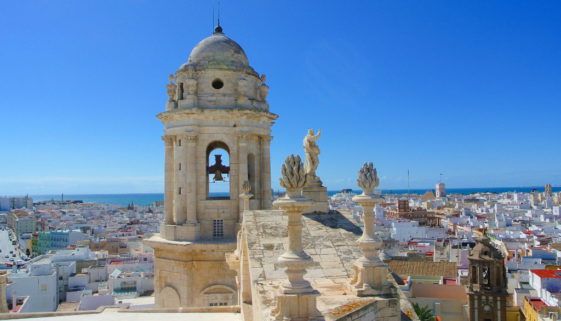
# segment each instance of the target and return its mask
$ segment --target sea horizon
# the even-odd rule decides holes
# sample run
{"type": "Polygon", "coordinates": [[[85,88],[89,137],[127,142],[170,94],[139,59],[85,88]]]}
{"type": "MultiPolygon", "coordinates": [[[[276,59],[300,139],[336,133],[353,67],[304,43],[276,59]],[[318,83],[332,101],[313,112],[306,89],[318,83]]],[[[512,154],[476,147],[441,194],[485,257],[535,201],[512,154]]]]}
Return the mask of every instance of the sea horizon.
{"type": "MultiPolygon", "coordinates": [[[[55,200],[80,200],[87,203],[111,204],[115,205],[126,206],[132,203],[141,206],[150,205],[155,202],[164,200],[164,193],[120,193],[98,194],[64,194],[44,194],[28,195],[36,202],[55,200]]],[[[461,194],[465,195],[481,193],[498,193],[513,192],[528,193],[534,190],[541,192],[545,191],[543,186],[527,186],[525,187],[490,187],[468,188],[447,188],[447,194],[461,194]]],[[[434,191],[433,188],[415,189],[381,189],[381,194],[414,194],[421,195],[429,191],[434,191]]],[[[342,191],[340,190],[330,190],[327,194],[331,196],[342,191]]],[[[551,189],[555,192],[561,191],[561,186],[556,186],[551,189]]],[[[359,189],[352,189],[353,192],[360,193],[359,189]]],[[[215,193],[221,196],[227,195],[226,193],[215,193]]]]}

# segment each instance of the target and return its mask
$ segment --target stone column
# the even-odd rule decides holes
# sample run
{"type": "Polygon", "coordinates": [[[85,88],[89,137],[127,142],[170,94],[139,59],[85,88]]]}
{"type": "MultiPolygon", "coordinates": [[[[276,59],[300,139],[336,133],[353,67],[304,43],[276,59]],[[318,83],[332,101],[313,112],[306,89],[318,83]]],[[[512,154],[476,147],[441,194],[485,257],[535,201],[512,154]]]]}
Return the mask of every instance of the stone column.
{"type": "Polygon", "coordinates": [[[175,223],[180,226],[186,222],[186,198],[187,200],[186,175],[186,142],[187,144],[186,134],[182,133],[177,135],[176,142],[176,149],[174,154],[175,156],[175,163],[178,169],[175,173],[175,196],[174,200],[175,214],[175,223]],[[181,169],[178,167],[181,166],[181,169]]]}
{"type": "Polygon", "coordinates": [[[192,224],[198,224],[197,215],[197,163],[196,159],[197,147],[197,135],[191,134],[186,135],[186,140],[187,144],[186,149],[186,182],[187,190],[186,188],[187,206],[187,223],[192,224]]]}
{"type": "Polygon", "coordinates": [[[164,207],[165,217],[164,222],[166,225],[170,225],[174,224],[174,198],[175,194],[174,188],[175,168],[174,164],[175,160],[174,153],[174,145],[175,137],[170,135],[161,137],[165,144],[165,184],[164,207]]]}
{"type": "Polygon", "coordinates": [[[288,250],[278,258],[279,267],[286,267],[285,273],[287,274],[289,282],[283,286],[283,294],[297,294],[310,293],[314,291],[309,282],[303,278],[307,267],[313,264],[310,256],[303,251],[302,242],[302,224],[301,215],[304,210],[312,205],[310,201],[304,198],[292,199],[286,197],[275,202],[278,207],[287,213],[288,217],[288,250]]]}
{"type": "Polygon", "coordinates": [[[320,316],[316,306],[316,299],[319,294],[303,276],[306,272],[306,268],[313,264],[311,257],[303,251],[302,240],[302,223],[301,216],[303,211],[312,205],[311,201],[302,196],[302,188],[305,183],[305,177],[304,167],[299,156],[290,155],[283,166],[281,184],[287,191],[286,196],[275,201],[274,205],[287,213],[288,217],[288,250],[278,258],[278,267],[284,267],[289,281],[281,287],[281,292],[277,297],[276,306],[272,312],[273,317],[277,320],[310,320],[320,316]]]}
{"type": "Polygon", "coordinates": [[[271,209],[272,205],[271,179],[270,154],[270,143],[273,137],[269,136],[265,136],[262,140],[261,150],[262,160],[261,164],[262,194],[263,192],[261,208],[264,209],[271,209]]]}
{"type": "Polygon", "coordinates": [[[378,195],[374,194],[374,190],[379,184],[379,180],[377,176],[377,172],[372,163],[366,163],[359,172],[358,183],[363,190],[362,194],[351,199],[363,207],[363,218],[364,226],[362,235],[357,241],[364,255],[356,261],[353,266],[354,272],[353,278],[349,284],[350,289],[356,296],[391,296],[396,294],[396,291],[388,280],[389,271],[388,266],[381,261],[379,257],[379,251],[382,247],[383,243],[381,239],[375,235],[373,230],[374,216],[373,210],[376,204],[381,202],[382,198],[378,195]]]}
{"type": "MultiPolygon", "coordinates": [[[[239,182],[240,190],[243,190],[243,186],[245,182],[249,180],[248,173],[248,152],[247,150],[249,135],[244,133],[240,133],[238,137],[238,178],[239,182]]],[[[244,209],[244,200],[240,197],[239,204],[239,212],[241,218],[241,213],[244,209]]],[[[249,206],[247,209],[249,210],[249,206]]]]}

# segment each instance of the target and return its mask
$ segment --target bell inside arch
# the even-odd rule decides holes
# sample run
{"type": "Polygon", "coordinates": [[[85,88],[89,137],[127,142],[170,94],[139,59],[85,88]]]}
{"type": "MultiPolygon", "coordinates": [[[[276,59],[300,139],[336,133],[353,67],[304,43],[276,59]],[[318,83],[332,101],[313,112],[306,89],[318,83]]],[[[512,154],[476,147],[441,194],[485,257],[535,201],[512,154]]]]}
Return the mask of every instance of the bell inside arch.
{"type": "Polygon", "coordinates": [[[220,170],[216,170],[214,174],[213,180],[216,181],[222,181],[224,180],[222,174],[220,170]]]}
{"type": "Polygon", "coordinates": [[[219,181],[225,181],[223,174],[228,175],[230,170],[229,166],[224,166],[222,163],[222,155],[220,154],[216,154],[215,156],[214,154],[215,160],[215,164],[211,166],[208,167],[207,173],[210,175],[210,174],[214,174],[213,180],[214,182],[219,181]]]}

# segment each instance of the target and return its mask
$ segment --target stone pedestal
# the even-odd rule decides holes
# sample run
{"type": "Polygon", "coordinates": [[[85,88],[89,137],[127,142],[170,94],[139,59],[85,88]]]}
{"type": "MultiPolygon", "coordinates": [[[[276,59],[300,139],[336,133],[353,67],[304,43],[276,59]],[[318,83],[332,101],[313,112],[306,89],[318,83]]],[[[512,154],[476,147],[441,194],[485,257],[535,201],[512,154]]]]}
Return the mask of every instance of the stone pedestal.
{"type": "Polygon", "coordinates": [[[161,238],[158,233],[142,242],[154,249],[154,261],[157,277],[154,281],[155,303],[157,308],[170,307],[208,307],[208,298],[216,295],[218,285],[221,289],[220,296],[225,293],[228,297],[226,301],[228,305],[234,305],[238,303],[237,294],[236,273],[230,269],[226,261],[226,254],[233,253],[236,247],[236,242],[194,242],[172,241],[161,238]],[[210,291],[207,289],[215,289],[210,291]]]}
{"type": "Polygon", "coordinates": [[[354,274],[352,279],[349,284],[350,289],[356,296],[378,296],[391,297],[397,295],[397,291],[392,285],[388,277],[390,277],[388,266],[382,262],[370,262],[367,260],[362,260],[358,259],[353,266],[354,274]]]}
{"type": "Polygon", "coordinates": [[[176,240],[187,241],[193,241],[199,239],[200,233],[200,224],[198,223],[184,223],[186,224],[176,226],[175,237],[176,240]]]}
{"type": "Polygon", "coordinates": [[[318,320],[323,318],[316,307],[316,300],[319,294],[316,290],[315,292],[298,295],[293,295],[279,294],[277,297],[277,304],[272,313],[273,320],[284,320],[299,321],[318,320]]]}
{"type": "Polygon", "coordinates": [[[311,178],[308,177],[309,181],[306,182],[306,186],[303,187],[302,192],[302,196],[314,202],[310,207],[303,212],[304,214],[313,213],[329,213],[329,207],[327,189],[326,187],[322,186],[322,181],[316,176],[311,178]]]}
{"type": "Polygon", "coordinates": [[[166,222],[162,222],[161,224],[160,222],[160,234],[162,238],[169,240],[175,240],[175,226],[177,225],[171,224],[166,224],[166,222]]]}
{"type": "Polygon", "coordinates": [[[161,237],[167,240],[174,241],[194,241],[200,238],[200,223],[187,223],[180,225],[169,225],[164,222],[160,224],[160,233],[161,237]]]}
{"type": "Polygon", "coordinates": [[[286,268],[285,272],[289,282],[283,286],[283,294],[298,294],[311,293],[314,291],[309,282],[303,278],[307,267],[313,264],[311,257],[303,251],[301,234],[302,226],[301,215],[304,210],[308,208],[313,202],[300,196],[287,191],[287,196],[275,201],[275,205],[286,212],[288,216],[288,250],[280,256],[278,260],[278,266],[286,268]]]}
{"type": "Polygon", "coordinates": [[[381,261],[379,257],[379,252],[383,245],[382,239],[375,235],[373,230],[374,216],[373,209],[375,205],[381,201],[381,197],[374,194],[364,194],[356,196],[351,199],[363,207],[363,234],[357,241],[364,255],[353,264],[354,274],[353,278],[349,284],[350,289],[356,296],[395,296],[397,293],[388,279],[390,277],[388,266],[381,261]]]}
{"type": "Polygon", "coordinates": [[[311,257],[303,250],[302,243],[302,222],[301,218],[302,212],[311,206],[313,202],[301,196],[297,189],[287,189],[287,195],[283,198],[276,200],[274,205],[285,211],[288,216],[288,247],[286,252],[279,257],[277,266],[286,268],[285,272],[288,278],[288,282],[284,284],[276,297],[277,300],[275,308],[272,312],[274,320],[314,320],[321,316],[316,306],[316,299],[319,294],[303,276],[306,272],[306,268],[313,264],[311,257]]]}

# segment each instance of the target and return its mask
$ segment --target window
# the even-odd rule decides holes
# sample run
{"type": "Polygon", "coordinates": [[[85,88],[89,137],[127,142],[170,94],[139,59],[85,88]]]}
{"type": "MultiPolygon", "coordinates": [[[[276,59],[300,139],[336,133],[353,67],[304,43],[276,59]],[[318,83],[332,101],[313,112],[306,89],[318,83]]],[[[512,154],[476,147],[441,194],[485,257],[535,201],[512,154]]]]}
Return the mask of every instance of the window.
{"type": "Polygon", "coordinates": [[[212,302],[214,303],[210,303],[209,306],[227,306],[227,302],[212,302]]]}
{"type": "Polygon", "coordinates": [[[178,139],[178,146],[181,146],[181,139],[178,139]]]}
{"type": "Polygon", "coordinates": [[[178,194],[181,195],[182,193],[182,189],[180,186],[178,189],[178,194]]]}
{"type": "Polygon", "coordinates": [[[221,89],[224,85],[223,81],[220,79],[214,79],[212,83],[212,87],[215,89],[221,89]]]}
{"type": "Polygon", "coordinates": [[[183,83],[179,83],[179,91],[178,100],[182,100],[183,99],[184,91],[184,87],[183,83]]]}
{"type": "Polygon", "coordinates": [[[218,220],[213,220],[213,237],[216,238],[220,238],[224,237],[223,220],[221,219],[216,219],[218,220]]]}
{"type": "Polygon", "coordinates": [[[178,170],[181,170],[182,166],[180,162],[178,165],[178,170]]]}

